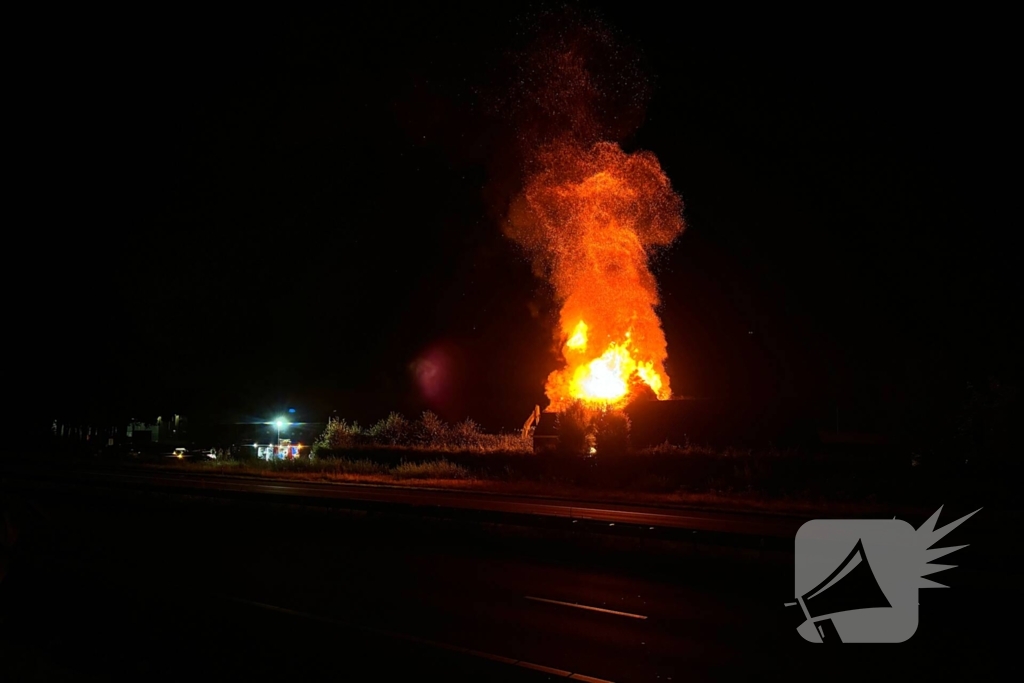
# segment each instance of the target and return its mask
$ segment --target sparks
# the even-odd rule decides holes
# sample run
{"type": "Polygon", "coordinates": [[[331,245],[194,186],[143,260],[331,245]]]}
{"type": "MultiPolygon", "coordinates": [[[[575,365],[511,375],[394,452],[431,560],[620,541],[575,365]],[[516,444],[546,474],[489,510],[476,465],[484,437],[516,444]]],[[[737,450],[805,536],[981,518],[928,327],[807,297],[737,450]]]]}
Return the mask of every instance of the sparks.
{"type": "Polygon", "coordinates": [[[576,399],[616,409],[641,393],[666,400],[672,393],[665,367],[667,345],[657,312],[660,300],[656,282],[649,261],[684,231],[683,204],[653,153],[647,151],[625,152],[617,143],[637,125],[649,89],[637,64],[600,23],[578,23],[571,14],[545,26],[519,64],[520,80],[510,99],[517,104],[524,166],[522,184],[509,206],[504,232],[531,255],[535,273],[549,282],[561,313],[554,333],[563,366],[549,375],[545,387],[549,411],[560,412],[576,399]]]}
{"type": "Polygon", "coordinates": [[[648,264],[649,257],[659,248],[670,244],[683,230],[681,203],[652,153],[627,154],[613,143],[598,143],[585,150],[565,142],[543,151],[541,170],[530,179],[511,216],[510,235],[530,248],[543,262],[562,304],[559,337],[565,367],[549,375],[546,391],[553,411],[576,399],[611,406],[621,406],[637,383],[646,385],[659,400],[671,397],[670,383],[663,364],[667,357],[666,341],[655,309],[659,303],[657,286],[648,264]]]}

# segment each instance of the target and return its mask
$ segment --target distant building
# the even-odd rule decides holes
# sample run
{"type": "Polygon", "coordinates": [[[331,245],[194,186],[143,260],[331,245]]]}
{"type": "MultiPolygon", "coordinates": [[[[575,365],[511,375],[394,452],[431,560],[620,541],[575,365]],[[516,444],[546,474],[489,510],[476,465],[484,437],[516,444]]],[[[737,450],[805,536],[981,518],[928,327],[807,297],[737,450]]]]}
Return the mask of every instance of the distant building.
{"type": "Polygon", "coordinates": [[[78,441],[104,444],[113,442],[120,432],[120,428],[104,424],[98,425],[83,424],[74,422],[64,422],[54,419],[51,425],[50,432],[52,437],[67,441],[78,441]]]}
{"type": "Polygon", "coordinates": [[[153,423],[132,420],[127,426],[126,435],[129,440],[136,443],[172,443],[179,442],[185,439],[187,435],[187,419],[181,415],[175,414],[169,418],[158,416],[153,423]]]}
{"type": "Polygon", "coordinates": [[[130,442],[139,443],[159,442],[159,434],[157,425],[138,421],[129,422],[126,432],[126,436],[130,442]]]}

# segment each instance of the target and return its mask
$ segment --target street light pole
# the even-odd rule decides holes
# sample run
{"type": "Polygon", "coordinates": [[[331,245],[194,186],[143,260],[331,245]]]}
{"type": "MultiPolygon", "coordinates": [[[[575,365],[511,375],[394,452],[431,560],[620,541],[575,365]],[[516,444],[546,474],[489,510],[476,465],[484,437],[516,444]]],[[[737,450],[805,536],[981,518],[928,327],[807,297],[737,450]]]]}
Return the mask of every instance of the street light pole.
{"type": "Polygon", "coordinates": [[[278,454],[280,451],[281,444],[280,433],[282,428],[288,426],[288,421],[283,418],[278,417],[273,423],[277,430],[277,442],[278,454]]]}

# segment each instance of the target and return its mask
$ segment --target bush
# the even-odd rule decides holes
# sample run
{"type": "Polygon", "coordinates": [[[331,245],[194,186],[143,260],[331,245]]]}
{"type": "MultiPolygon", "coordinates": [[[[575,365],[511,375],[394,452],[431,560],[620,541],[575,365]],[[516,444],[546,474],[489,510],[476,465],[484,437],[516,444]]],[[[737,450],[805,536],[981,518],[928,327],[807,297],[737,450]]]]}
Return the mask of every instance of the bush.
{"type": "Polygon", "coordinates": [[[451,431],[451,445],[458,449],[468,450],[480,447],[484,436],[479,425],[472,420],[468,418],[453,427],[451,431]]]}
{"type": "Polygon", "coordinates": [[[435,447],[439,445],[445,444],[450,440],[451,432],[449,425],[433,412],[429,411],[424,411],[416,425],[416,441],[421,445],[429,447],[435,447]]]}
{"type": "Polygon", "coordinates": [[[395,446],[413,445],[414,437],[413,424],[398,412],[392,412],[384,419],[376,423],[367,431],[367,435],[375,442],[395,446]]]}
{"type": "Polygon", "coordinates": [[[393,413],[364,431],[356,423],[348,424],[344,420],[332,419],[312,447],[311,454],[312,459],[339,457],[349,450],[364,448],[391,448],[395,447],[444,452],[505,453],[532,453],[532,440],[518,433],[508,434],[485,434],[479,425],[469,418],[452,426],[431,411],[425,411],[418,420],[411,422],[398,413],[393,413]]]}
{"type": "Polygon", "coordinates": [[[348,424],[345,420],[331,418],[322,434],[313,445],[310,454],[312,459],[332,451],[337,451],[349,448],[355,445],[357,437],[362,433],[357,423],[348,424]]]}
{"type": "Polygon", "coordinates": [[[575,400],[564,410],[558,414],[555,427],[558,437],[558,450],[564,454],[579,455],[589,453],[593,443],[593,417],[592,410],[581,401],[575,400]]]}
{"type": "Polygon", "coordinates": [[[609,455],[616,455],[625,454],[629,449],[629,443],[630,421],[627,415],[622,411],[604,410],[597,415],[594,421],[595,449],[598,454],[609,455]]]}

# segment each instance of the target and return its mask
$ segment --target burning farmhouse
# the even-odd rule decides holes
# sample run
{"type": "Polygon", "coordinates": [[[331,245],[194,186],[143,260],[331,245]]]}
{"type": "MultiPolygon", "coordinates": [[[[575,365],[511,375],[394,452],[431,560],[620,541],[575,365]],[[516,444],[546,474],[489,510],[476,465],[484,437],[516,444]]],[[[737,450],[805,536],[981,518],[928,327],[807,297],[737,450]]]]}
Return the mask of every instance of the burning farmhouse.
{"type": "Polygon", "coordinates": [[[544,388],[548,402],[543,418],[538,408],[531,418],[542,423],[569,409],[617,413],[640,398],[667,400],[673,395],[665,364],[668,349],[657,311],[660,301],[657,283],[650,267],[652,260],[684,231],[683,204],[654,154],[648,151],[626,152],[616,141],[626,139],[642,121],[649,90],[638,58],[599,22],[569,13],[552,12],[539,24],[537,38],[519,58],[509,100],[514,117],[522,176],[509,206],[503,231],[529,254],[535,275],[547,283],[560,312],[553,331],[561,366],[549,374],[544,388]]]}
{"type": "Polygon", "coordinates": [[[555,333],[565,365],[551,373],[546,382],[547,413],[558,413],[577,400],[594,409],[618,410],[641,396],[663,400],[671,397],[670,380],[663,365],[667,357],[666,341],[656,309],[660,303],[656,281],[649,267],[650,259],[683,231],[682,204],[653,154],[646,152],[626,153],[615,143],[601,142],[585,147],[566,141],[550,145],[538,154],[536,167],[512,206],[506,230],[508,235],[525,247],[532,256],[536,274],[548,280],[560,307],[560,321],[555,333]]]}

